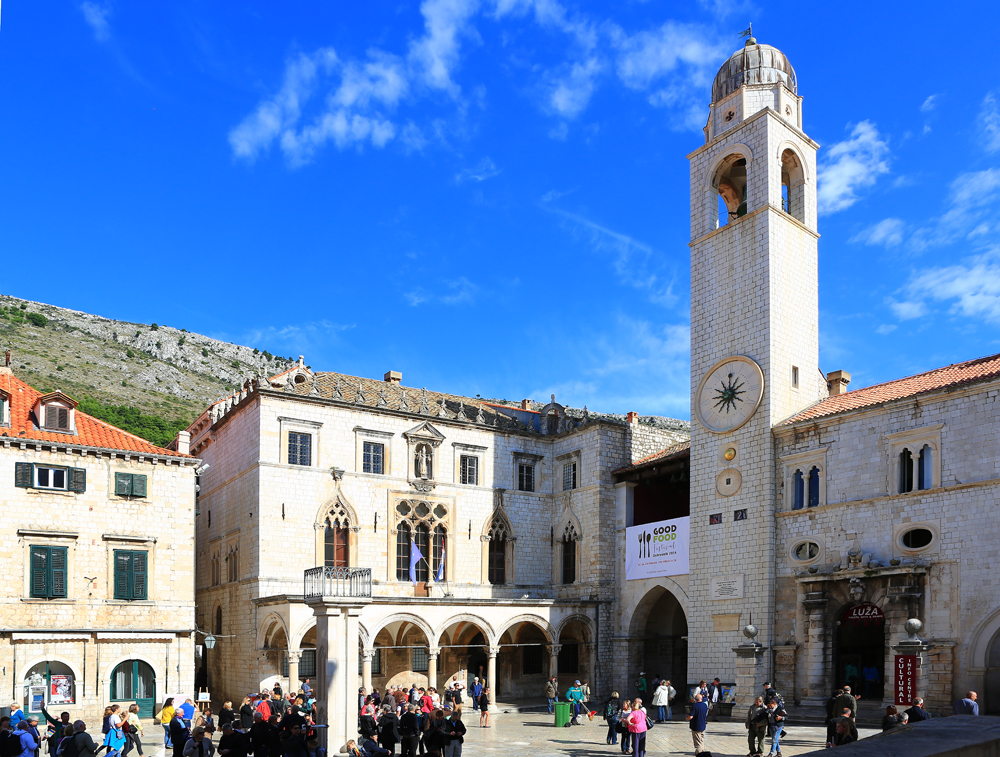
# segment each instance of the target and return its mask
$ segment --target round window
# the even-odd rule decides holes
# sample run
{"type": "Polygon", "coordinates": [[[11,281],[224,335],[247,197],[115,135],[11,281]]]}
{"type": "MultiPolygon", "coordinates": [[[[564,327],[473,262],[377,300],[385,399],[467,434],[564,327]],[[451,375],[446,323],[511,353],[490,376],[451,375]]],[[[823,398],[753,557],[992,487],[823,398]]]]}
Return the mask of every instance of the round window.
{"type": "Polygon", "coordinates": [[[819,555],[820,549],[819,544],[813,541],[807,541],[799,544],[794,548],[794,552],[795,559],[804,562],[815,559],[819,555]]]}
{"type": "Polygon", "coordinates": [[[900,542],[904,548],[915,550],[925,548],[931,544],[934,538],[933,532],[926,528],[917,527],[906,531],[901,535],[900,542]]]}

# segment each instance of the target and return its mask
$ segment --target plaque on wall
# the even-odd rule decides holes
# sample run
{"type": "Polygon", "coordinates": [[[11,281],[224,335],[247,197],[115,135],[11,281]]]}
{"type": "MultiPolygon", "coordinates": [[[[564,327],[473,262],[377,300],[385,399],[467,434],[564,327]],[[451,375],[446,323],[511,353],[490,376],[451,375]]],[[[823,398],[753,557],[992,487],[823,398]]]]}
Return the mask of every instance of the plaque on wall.
{"type": "Polygon", "coordinates": [[[725,576],[718,576],[711,578],[710,585],[710,600],[716,600],[741,599],[744,597],[744,578],[743,574],[725,576]]]}

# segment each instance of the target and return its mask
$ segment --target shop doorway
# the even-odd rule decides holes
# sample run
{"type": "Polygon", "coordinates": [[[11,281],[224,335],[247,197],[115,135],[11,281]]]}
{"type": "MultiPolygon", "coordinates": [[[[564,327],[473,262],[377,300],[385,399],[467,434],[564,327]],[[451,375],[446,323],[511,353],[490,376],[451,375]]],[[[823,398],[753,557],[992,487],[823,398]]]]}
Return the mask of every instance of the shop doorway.
{"type": "Polygon", "coordinates": [[[884,618],[857,621],[849,619],[851,606],[847,606],[841,614],[837,624],[837,637],[834,686],[850,685],[855,694],[859,694],[866,700],[880,700],[884,695],[885,687],[884,676],[887,650],[884,618]]]}
{"type": "Polygon", "coordinates": [[[24,700],[22,705],[24,712],[41,715],[41,706],[45,705],[48,710],[76,704],[75,675],[69,666],[60,662],[53,661],[39,663],[32,667],[25,676],[24,700]]]}
{"type": "Polygon", "coordinates": [[[111,676],[111,702],[135,702],[139,708],[138,714],[140,718],[152,718],[156,704],[155,676],[151,666],[140,660],[129,660],[119,664],[114,670],[111,676]]]}

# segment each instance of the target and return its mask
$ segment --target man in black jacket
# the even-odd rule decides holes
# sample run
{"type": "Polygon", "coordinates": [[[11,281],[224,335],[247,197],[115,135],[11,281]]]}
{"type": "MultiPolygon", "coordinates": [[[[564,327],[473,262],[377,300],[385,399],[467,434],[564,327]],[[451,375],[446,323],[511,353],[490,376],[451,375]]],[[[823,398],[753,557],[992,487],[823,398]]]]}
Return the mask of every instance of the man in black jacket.
{"type": "Polygon", "coordinates": [[[395,745],[401,741],[401,734],[399,728],[400,722],[395,712],[394,708],[387,705],[383,705],[383,713],[378,722],[379,744],[389,752],[392,756],[395,752],[395,745]]]}
{"type": "Polygon", "coordinates": [[[402,757],[416,757],[418,748],[420,728],[420,720],[415,711],[417,709],[413,703],[406,706],[406,711],[399,719],[399,723],[398,728],[400,736],[401,753],[402,757]]]}
{"type": "Polygon", "coordinates": [[[924,720],[930,719],[930,714],[923,708],[924,700],[917,696],[913,701],[913,705],[902,713],[907,716],[907,723],[915,723],[924,720]]]}
{"type": "Polygon", "coordinates": [[[723,688],[720,680],[717,676],[708,687],[709,718],[715,722],[718,722],[718,717],[720,708],[719,706],[723,700],[723,688]]]}
{"type": "Polygon", "coordinates": [[[253,725],[251,727],[249,735],[251,747],[255,757],[279,757],[276,754],[270,755],[270,732],[271,728],[265,720],[260,712],[255,712],[253,725]]]}
{"type": "Polygon", "coordinates": [[[220,738],[218,746],[218,754],[222,757],[247,757],[248,751],[248,746],[247,739],[245,735],[233,729],[233,722],[227,722],[222,727],[222,735],[220,738]]]}
{"type": "Polygon", "coordinates": [[[183,717],[183,712],[179,707],[170,722],[169,726],[171,742],[173,746],[173,757],[183,757],[183,750],[190,736],[190,732],[185,723],[183,717]]]}

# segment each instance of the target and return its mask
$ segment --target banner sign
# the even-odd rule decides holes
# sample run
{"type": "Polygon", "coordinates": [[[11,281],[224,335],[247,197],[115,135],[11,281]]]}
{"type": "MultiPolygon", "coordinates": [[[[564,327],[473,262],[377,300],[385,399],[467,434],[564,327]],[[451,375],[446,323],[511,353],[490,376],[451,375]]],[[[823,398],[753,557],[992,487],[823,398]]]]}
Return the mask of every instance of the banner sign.
{"type": "Polygon", "coordinates": [[[49,704],[57,704],[59,705],[75,703],[73,680],[73,676],[69,675],[50,675],[50,685],[49,704]]]}
{"type": "Polygon", "coordinates": [[[626,528],[626,579],[629,580],[688,574],[689,570],[689,516],[626,528]]]}
{"type": "Polygon", "coordinates": [[[917,655],[895,655],[894,676],[895,704],[908,706],[912,705],[915,694],[917,667],[917,655]]]}
{"type": "Polygon", "coordinates": [[[885,619],[883,611],[877,606],[870,602],[864,602],[857,605],[851,606],[843,618],[844,622],[853,624],[884,623],[885,619]]]}

